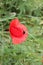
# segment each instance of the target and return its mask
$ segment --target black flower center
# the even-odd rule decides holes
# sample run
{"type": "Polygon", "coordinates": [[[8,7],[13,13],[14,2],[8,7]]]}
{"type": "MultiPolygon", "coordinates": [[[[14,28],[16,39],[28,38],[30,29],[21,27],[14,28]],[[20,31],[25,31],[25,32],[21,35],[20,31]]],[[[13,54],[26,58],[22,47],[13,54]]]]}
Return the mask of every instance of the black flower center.
{"type": "Polygon", "coordinates": [[[23,34],[25,34],[25,31],[23,31],[23,34]]]}

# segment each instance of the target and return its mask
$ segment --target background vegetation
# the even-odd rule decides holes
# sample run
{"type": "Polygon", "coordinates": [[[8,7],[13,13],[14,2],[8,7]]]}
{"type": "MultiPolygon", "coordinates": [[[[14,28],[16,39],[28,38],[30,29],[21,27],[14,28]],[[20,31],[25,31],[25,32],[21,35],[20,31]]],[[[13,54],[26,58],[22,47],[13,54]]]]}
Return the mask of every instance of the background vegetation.
{"type": "Polygon", "coordinates": [[[43,65],[43,0],[0,0],[0,65],[43,65]],[[16,18],[17,16],[19,20],[20,18],[21,23],[22,23],[28,28],[29,34],[29,35],[26,41],[23,43],[19,45],[13,45],[12,43],[12,39],[11,41],[10,35],[8,30],[9,28],[9,24],[13,18],[16,18]]]}

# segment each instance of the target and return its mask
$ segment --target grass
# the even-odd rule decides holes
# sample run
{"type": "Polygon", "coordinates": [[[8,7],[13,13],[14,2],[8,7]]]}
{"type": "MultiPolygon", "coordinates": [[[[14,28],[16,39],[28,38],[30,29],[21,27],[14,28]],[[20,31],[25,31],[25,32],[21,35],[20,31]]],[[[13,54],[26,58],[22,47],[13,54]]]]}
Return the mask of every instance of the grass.
{"type": "Polygon", "coordinates": [[[43,5],[43,0],[39,1],[41,0],[30,0],[24,1],[26,0],[22,1],[24,0],[20,1],[22,0],[3,0],[1,1],[0,2],[0,65],[43,65],[43,8],[42,3],[43,5]],[[29,35],[28,36],[27,40],[21,44],[17,45],[14,45],[12,42],[9,31],[6,30],[9,28],[9,24],[13,18],[17,18],[16,17],[20,20],[22,24],[23,24],[27,27],[29,35]],[[24,5],[21,5],[22,4],[24,5]]]}

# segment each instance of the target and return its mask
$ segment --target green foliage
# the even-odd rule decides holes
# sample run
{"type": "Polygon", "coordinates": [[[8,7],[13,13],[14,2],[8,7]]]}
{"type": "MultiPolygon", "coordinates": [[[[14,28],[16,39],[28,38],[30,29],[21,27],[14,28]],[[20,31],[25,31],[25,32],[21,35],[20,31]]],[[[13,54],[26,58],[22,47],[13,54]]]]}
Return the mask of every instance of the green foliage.
{"type": "Polygon", "coordinates": [[[43,61],[42,63],[43,57],[42,59],[43,55],[43,0],[0,0],[0,65],[43,65],[43,61]],[[21,23],[25,25],[28,29],[29,33],[28,37],[26,41],[19,45],[13,45],[12,43],[12,39],[11,41],[10,35],[8,30],[10,21],[14,18],[15,18],[18,17],[20,19],[21,23]]]}

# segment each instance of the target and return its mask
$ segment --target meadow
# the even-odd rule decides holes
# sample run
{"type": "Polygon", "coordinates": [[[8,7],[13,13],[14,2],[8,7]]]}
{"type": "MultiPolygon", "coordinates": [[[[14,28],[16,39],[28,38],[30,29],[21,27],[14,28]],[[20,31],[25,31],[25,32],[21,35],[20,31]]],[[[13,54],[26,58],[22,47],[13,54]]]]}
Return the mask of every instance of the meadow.
{"type": "Polygon", "coordinates": [[[43,65],[43,0],[0,0],[0,65],[43,65]],[[22,24],[26,26],[28,30],[29,36],[28,34],[28,39],[27,37],[26,41],[21,44],[15,45],[12,43],[12,38],[11,40],[10,34],[8,28],[9,30],[9,25],[12,19],[15,19],[13,18],[18,18],[22,24]]]}

